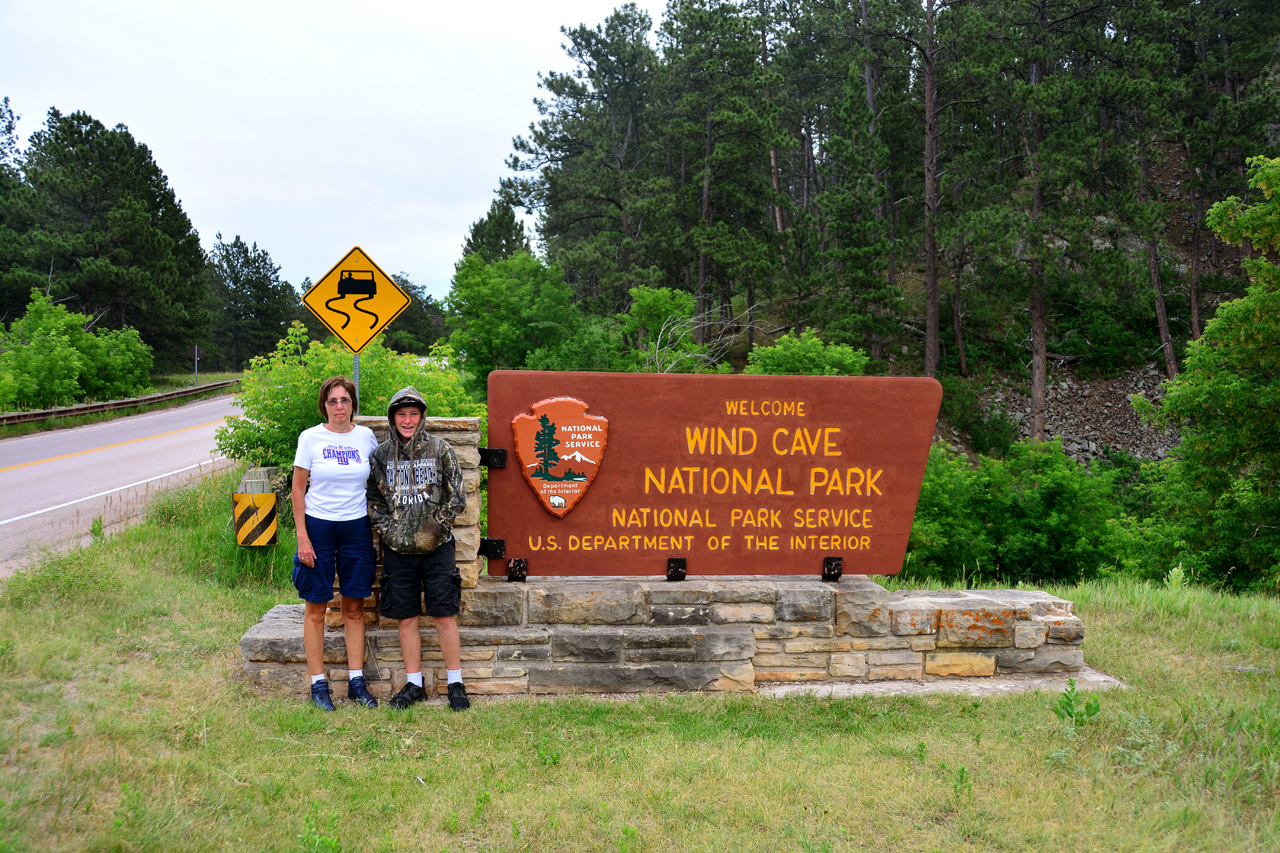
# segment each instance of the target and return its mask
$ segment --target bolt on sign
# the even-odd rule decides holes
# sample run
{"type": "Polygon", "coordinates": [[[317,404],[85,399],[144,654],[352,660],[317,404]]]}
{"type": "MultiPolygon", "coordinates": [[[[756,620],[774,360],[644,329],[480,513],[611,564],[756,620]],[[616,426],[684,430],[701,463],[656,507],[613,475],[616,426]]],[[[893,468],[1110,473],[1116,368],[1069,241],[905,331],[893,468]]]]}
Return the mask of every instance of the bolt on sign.
{"type": "Polygon", "coordinates": [[[354,353],[358,354],[393,320],[410,304],[410,298],[357,245],[303,295],[303,303],[354,353]]]}
{"type": "Polygon", "coordinates": [[[489,538],[504,540],[505,557],[527,559],[529,575],[663,575],[669,557],[685,558],[688,574],[821,574],[824,557],[841,557],[845,573],[894,575],[902,566],[942,395],[940,383],[928,378],[681,375],[495,371],[488,379],[488,445],[508,450],[509,466],[488,472],[489,538]]]}

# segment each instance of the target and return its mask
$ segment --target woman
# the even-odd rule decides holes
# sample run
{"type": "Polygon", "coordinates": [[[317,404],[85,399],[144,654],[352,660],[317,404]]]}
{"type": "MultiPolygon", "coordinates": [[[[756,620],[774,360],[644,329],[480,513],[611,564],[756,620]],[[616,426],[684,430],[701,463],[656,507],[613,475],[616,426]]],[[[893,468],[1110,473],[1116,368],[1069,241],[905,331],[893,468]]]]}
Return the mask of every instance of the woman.
{"type": "Polygon", "coordinates": [[[299,437],[293,471],[292,501],[298,546],[292,578],[305,605],[303,637],[313,703],[325,711],[335,710],[323,665],[325,614],[337,572],[349,669],[348,698],[370,708],[378,705],[363,679],[364,627],[363,600],[372,594],[375,563],[366,499],[370,457],[378,443],[371,430],[353,423],[359,405],[354,383],[344,375],[328,378],[319,389],[318,407],[324,422],[304,431],[299,437]]]}

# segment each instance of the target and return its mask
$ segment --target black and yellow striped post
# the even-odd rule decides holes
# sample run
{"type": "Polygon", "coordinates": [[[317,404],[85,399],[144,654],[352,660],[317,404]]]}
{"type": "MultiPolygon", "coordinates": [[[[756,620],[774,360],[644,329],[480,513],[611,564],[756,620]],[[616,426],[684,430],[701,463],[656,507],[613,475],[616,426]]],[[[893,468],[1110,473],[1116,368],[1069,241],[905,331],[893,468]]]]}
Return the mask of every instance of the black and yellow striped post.
{"type": "Polygon", "coordinates": [[[240,546],[268,546],[278,544],[277,502],[275,493],[233,493],[234,511],[233,515],[237,541],[240,546]]]}

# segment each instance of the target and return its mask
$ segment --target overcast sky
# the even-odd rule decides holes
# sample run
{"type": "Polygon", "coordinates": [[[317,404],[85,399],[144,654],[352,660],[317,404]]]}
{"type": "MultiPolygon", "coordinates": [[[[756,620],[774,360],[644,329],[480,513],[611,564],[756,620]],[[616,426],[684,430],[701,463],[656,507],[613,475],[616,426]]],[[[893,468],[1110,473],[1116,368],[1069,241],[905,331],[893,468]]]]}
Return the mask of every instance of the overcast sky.
{"type": "MultiPolygon", "coordinates": [[[[108,126],[123,124],[151,150],[208,250],[219,231],[228,242],[236,235],[270,253],[287,281],[317,280],[357,244],[387,273],[403,272],[437,298],[444,298],[469,225],[487,212],[515,137],[536,119],[537,72],[570,70],[559,27],[601,23],[622,0],[479,0],[469,2],[229,0],[0,0],[0,97],[9,96],[23,141],[41,127],[50,106],[68,114],[81,109],[108,126]]],[[[636,0],[659,23],[666,0],[636,0]]]]}

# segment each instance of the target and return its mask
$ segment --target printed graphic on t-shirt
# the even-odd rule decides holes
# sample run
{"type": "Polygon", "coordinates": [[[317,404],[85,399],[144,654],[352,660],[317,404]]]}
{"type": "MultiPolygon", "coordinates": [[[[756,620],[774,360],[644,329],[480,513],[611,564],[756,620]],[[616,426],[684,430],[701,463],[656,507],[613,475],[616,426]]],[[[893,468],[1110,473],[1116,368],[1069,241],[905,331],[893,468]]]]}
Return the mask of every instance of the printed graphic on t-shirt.
{"type": "Polygon", "coordinates": [[[330,445],[322,448],[322,458],[326,460],[335,460],[340,465],[348,465],[353,462],[359,464],[362,462],[359,449],[342,446],[334,446],[330,445]]]}
{"type": "Polygon", "coordinates": [[[438,482],[438,473],[435,458],[427,459],[401,460],[397,463],[387,462],[387,480],[394,484],[396,501],[401,505],[425,502],[428,498],[428,488],[438,482]]]}

